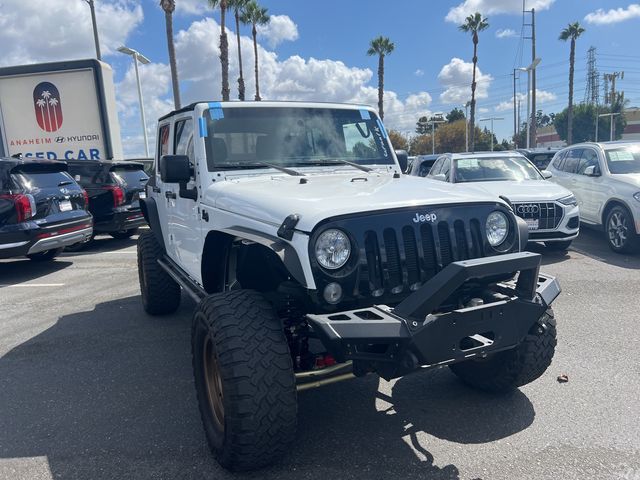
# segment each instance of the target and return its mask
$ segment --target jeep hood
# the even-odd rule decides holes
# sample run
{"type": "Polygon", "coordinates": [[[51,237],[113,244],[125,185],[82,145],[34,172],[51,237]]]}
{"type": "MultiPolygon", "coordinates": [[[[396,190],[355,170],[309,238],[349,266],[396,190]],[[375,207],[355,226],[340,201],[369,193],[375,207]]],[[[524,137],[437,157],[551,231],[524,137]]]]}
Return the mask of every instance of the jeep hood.
{"type": "Polygon", "coordinates": [[[280,175],[238,178],[215,183],[207,189],[204,201],[216,208],[278,226],[291,214],[300,214],[300,220],[296,229],[309,232],[321,221],[327,218],[347,214],[405,207],[416,207],[415,213],[429,213],[431,205],[479,202],[504,203],[495,196],[473,186],[463,188],[443,182],[408,176],[395,178],[390,174],[371,173],[354,174],[337,173],[312,175],[304,177],[297,177],[280,175]]]}
{"type": "Polygon", "coordinates": [[[571,192],[565,188],[555,183],[545,180],[526,180],[524,181],[501,181],[460,183],[454,184],[459,188],[466,188],[470,185],[483,190],[489,194],[497,197],[503,196],[514,202],[536,202],[551,201],[571,195],[571,192]]]}

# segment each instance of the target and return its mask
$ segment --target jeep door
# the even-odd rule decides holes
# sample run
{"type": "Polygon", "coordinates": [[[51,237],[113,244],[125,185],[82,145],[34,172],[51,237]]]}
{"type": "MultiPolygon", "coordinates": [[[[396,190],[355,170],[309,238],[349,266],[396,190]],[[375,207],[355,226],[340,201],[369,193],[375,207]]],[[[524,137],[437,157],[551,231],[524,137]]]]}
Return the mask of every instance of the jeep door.
{"type": "MultiPolygon", "coordinates": [[[[197,279],[201,278],[200,260],[201,244],[201,230],[198,212],[198,204],[196,200],[181,197],[179,193],[181,187],[177,184],[167,184],[165,188],[167,213],[169,242],[172,246],[173,257],[191,277],[197,279]]],[[[172,149],[174,155],[185,155],[189,157],[192,168],[192,177],[186,186],[187,190],[196,188],[196,164],[194,150],[194,122],[190,115],[186,117],[176,117],[173,130],[172,149]]]]}
{"type": "MultiPolygon", "coordinates": [[[[159,167],[159,161],[161,157],[170,153],[170,137],[171,123],[159,124],[157,136],[157,140],[156,163],[154,177],[148,182],[148,186],[156,195],[156,205],[159,217],[161,219],[160,224],[167,253],[170,257],[175,258],[174,244],[169,240],[169,230],[168,223],[164,219],[168,220],[168,206],[170,199],[167,195],[167,191],[175,190],[176,185],[164,185],[161,179],[159,167]]],[[[169,196],[173,195],[172,191],[169,196]]]]}

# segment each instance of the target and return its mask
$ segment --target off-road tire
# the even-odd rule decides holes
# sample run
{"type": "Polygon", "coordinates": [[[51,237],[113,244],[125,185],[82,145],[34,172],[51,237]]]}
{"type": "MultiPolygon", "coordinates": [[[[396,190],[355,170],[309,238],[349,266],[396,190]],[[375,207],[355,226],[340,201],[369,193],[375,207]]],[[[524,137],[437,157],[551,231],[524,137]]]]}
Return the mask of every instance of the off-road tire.
{"type": "Polygon", "coordinates": [[[139,236],[137,246],[139,282],[144,310],[151,315],[160,315],[172,313],[179,307],[181,296],[181,290],[179,284],[168,275],[160,266],[157,261],[163,256],[163,250],[157,241],[153,232],[147,231],[139,236]]]}
{"type": "Polygon", "coordinates": [[[121,231],[110,232],[109,235],[115,239],[120,239],[122,240],[127,239],[138,233],[138,228],[134,228],[130,229],[121,231]]]}
{"type": "Polygon", "coordinates": [[[56,249],[48,250],[40,252],[34,254],[26,255],[30,260],[38,262],[44,262],[53,260],[56,257],[63,251],[63,248],[56,249]]]}
{"type": "Polygon", "coordinates": [[[297,417],[296,385],[291,356],[281,321],[277,318],[272,307],[259,292],[248,290],[234,290],[208,296],[200,302],[194,315],[192,326],[192,361],[198,403],[207,440],[212,452],[223,467],[232,471],[253,470],[270,464],[287,452],[295,436],[297,417]],[[212,375],[217,380],[211,383],[212,375]]]}
{"type": "Polygon", "coordinates": [[[572,242],[572,240],[565,240],[567,241],[545,242],[545,246],[547,250],[557,252],[566,252],[569,248],[572,242]]]}
{"type": "Polygon", "coordinates": [[[624,207],[617,205],[611,208],[607,213],[604,226],[605,236],[609,246],[615,253],[633,253],[637,251],[640,242],[635,230],[635,224],[632,214],[624,207]],[[613,227],[611,223],[614,217],[619,221],[623,222],[625,226],[623,227],[625,231],[626,240],[622,241],[621,239],[620,244],[616,245],[611,237],[612,233],[610,231],[613,227]]]}
{"type": "Polygon", "coordinates": [[[477,389],[496,393],[507,392],[536,380],[543,374],[551,363],[557,342],[556,337],[556,323],[552,310],[548,309],[546,313],[531,328],[521,344],[515,348],[494,354],[485,359],[473,359],[451,365],[450,370],[466,384],[477,389]]]}

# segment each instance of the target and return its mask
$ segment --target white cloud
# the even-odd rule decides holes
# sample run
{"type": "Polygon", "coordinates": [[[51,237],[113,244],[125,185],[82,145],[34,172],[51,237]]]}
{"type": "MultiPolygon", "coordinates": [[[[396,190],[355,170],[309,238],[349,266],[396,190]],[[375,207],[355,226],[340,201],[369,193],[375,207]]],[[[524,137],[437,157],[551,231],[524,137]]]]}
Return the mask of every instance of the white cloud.
{"type": "MultiPolygon", "coordinates": [[[[463,23],[466,17],[476,12],[480,12],[484,15],[507,14],[522,14],[522,2],[519,0],[466,0],[455,7],[451,8],[445,18],[447,21],[460,24],[463,23]]],[[[526,5],[527,9],[535,8],[538,11],[548,9],[556,0],[529,0],[526,5]]]]}
{"type": "MultiPolygon", "coordinates": [[[[473,73],[473,64],[458,58],[452,58],[449,64],[443,66],[438,76],[438,80],[446,89],[440,96],[440,100],[446,104],[463,104],[470,100],[471,94],[471,84],[473,73]]],[[[491,75],[482,73],[478,66],[476,69],[476,99],[488,98],[488,90],[493,79],[491,75]]]]}
{"type": "MultiPolygon", "coordinates": [[[[554,101],[557,99],[557,95],[551,92],[542,90],[536,89],[536,103],[540,105],[554,101]]],[[[500,102],[495,108],[495,111],[499,112],[508,111],[513,109],[513,104],[514,98],[513,96],[507,101],[500,102]]],[[[527,96],[526,93],[518,93],[516,96],[516,101],[520,100],[526,109],[527,96]]]]}
{"type": "Polygon", "coordinates": [[[517,36],[517,32],[515,30],[511,29],[498,29],[495,34],[496,37],[500,39],[516,37],[517,36]]]}
{"type": "Polygon", "coordinates": [[[417,69],[414,73],[414,75],[420,77],[424,76],[425,72],[421,69],[417,69]]]}
{"type": "MultiPolygon", "coordinates": [[[[0,60],[0,65],[11,65],[95,57],[95,52],[89,6],[83,1],[55,0],[3,0],[0,10],[0,43],[3,47],[3,54],[0,60]]],[[[116,48],[125,42],[129,35],[143,20],[143,11],[138,1],[130,0],[114,0],[110,2],[96,2],[96,11],[101,47],[103,55],[109,55],[115,52],[116,48]]]]}
{"type": "Polygon", "coordinates": [[[202,0],[176,0],[176,9],[175,13],[185,15],[200,15],[204,13],[209,9],[206,2],[202,0]]]}
{"type": "Polygon", "coordinates": [[[640,17],[640,4],[631,4],[626,8],[609,9],[606,13],[604,9],[599,9],[586,15],[584,19],[589,23],[600,25],[612,24],[617,23],[631,19],[640,17]]]}
{"type": "Polygon", "coordinates": [[[297,40],[299,36],[297,26],[287,15],[271,15],[269,23],[263,26],[258,26],[257,29],[259,37],[264,38],[270,47],[274,48],[284,41],[292,41],[297,40]]]}

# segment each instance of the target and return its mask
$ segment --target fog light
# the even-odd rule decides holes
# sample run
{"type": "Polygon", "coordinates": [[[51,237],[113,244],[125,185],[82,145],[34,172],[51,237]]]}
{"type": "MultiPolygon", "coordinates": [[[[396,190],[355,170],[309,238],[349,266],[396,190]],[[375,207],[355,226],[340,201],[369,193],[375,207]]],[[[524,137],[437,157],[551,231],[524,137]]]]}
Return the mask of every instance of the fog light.
{"type": "Polygon", "coordinates": [[[329,283],[325,288],[323,294],[325,301],[330,304],[336,304],[340,302],[342,298],[342,287],[337,283],[329,283]]]}

